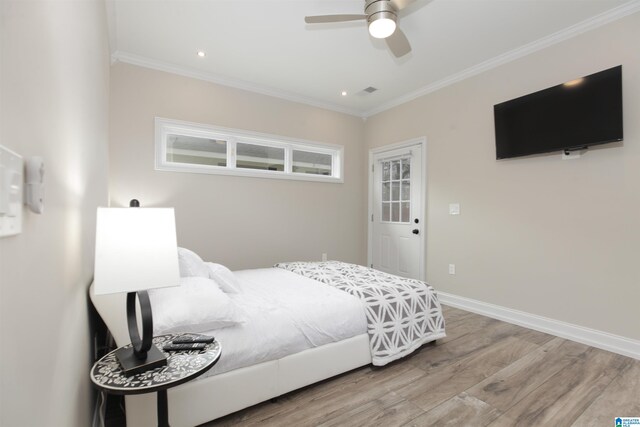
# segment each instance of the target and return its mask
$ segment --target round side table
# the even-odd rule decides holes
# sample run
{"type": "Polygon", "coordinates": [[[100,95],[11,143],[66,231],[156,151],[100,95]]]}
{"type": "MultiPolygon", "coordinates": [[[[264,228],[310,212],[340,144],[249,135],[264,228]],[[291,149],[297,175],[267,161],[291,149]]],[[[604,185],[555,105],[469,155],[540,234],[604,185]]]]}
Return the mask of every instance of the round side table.
{"type": "MultiPolygon", "coordinates": [[[[163,346],[177,337],[190,334],[168,334],[159,336],[153,338],[153,343],[167,355],[167,365],[130,376],[125,376],[115,355],[116,349],[104,356],[93,365],[90,374],[91,380],[98,389],[112,394],[127,395],[157,392],[158,427],[169,427],[168,418],[167,389],[182,384],[195,378],[209,370],[219,360],[221,353],[221,345],[215,341],[202,350],[170,352],[162,350],[163,346]]],[[[131,347],[131,343],[123,347],[131,347]]]]}

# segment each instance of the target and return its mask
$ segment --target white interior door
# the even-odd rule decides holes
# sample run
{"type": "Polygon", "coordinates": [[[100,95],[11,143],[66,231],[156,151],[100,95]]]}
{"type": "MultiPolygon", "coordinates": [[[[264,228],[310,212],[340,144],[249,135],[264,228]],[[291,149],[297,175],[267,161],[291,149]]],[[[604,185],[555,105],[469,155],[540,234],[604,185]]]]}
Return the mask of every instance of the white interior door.
{"type": "Polygon", "coordinates": [[[424,280],[423,264],[424,256],[424,217],[423,208],[422,145],[413,146],[376,153],[372,156],[373,163],[372,200],[371,208],[372,212],[371,261],[373,268],[404,277],[424,280]]]}

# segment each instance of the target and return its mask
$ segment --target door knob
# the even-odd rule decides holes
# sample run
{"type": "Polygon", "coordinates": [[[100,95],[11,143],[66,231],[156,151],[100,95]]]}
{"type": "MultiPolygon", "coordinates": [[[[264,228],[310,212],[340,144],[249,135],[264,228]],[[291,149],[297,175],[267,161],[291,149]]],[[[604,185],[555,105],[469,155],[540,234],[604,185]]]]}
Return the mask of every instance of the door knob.
{"type": "Polygon", "coordinates": [[[419,235],[419,231],[418,229],[414,229],[413,228],[412,233],[417,235],[418,233],[419,235]]]}

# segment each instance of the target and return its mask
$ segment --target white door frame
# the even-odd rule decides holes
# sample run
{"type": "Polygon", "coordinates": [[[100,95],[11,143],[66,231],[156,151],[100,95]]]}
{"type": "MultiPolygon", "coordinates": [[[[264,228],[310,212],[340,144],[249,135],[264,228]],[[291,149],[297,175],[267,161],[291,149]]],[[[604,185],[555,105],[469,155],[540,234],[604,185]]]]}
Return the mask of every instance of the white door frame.
{"type": "Polygon", "coordinates": [[[417,138],[372,149],[369,150],[368,181],[368,214],[367,218],[368,228],[368,252],[367,265],[372,266],[373,248],[372,249],[373,234],[373,222],[372,220],[374,211],[373,200],[373,195],[374,175],[373,171],[374,163],[374,157],[379,154],[385,152],[413,146],[420,145],[422,149],[422,154],[421,158],[422,166],[422,175],[421,184],[422,190],[420,211],[421,227],[419,250],[420,254],[419,273],[420,279],[426,281],[426,272],[425,267],[426,261],[425,257],[426,251],[426,222],[427,176],[427,141],[425,136],[417,138]]]}

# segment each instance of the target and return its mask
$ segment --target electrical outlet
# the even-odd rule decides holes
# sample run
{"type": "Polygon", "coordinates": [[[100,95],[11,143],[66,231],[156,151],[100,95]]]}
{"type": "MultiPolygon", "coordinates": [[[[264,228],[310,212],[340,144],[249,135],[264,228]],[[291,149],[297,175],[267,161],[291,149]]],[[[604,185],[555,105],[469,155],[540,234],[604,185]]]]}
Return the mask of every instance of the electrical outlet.
{"type": "Polygon", "coordinates": [[[460,204],[458,203],[452,203],[450,204],[449,205],[449,214],[452,215],[460,215],[460,204]]]}
{"type": "Polygon", "coordinates": [[[322,253],[322,261],[327,261],[327,253],[322,253]]]}
{"type": "Polygon", "coordinates": [[[454,275],[456,274],[455,269],[455,264],[449,264],[448,268],[449,272],[450,275],[454,275]]]}

